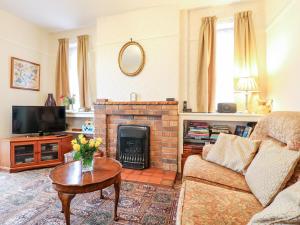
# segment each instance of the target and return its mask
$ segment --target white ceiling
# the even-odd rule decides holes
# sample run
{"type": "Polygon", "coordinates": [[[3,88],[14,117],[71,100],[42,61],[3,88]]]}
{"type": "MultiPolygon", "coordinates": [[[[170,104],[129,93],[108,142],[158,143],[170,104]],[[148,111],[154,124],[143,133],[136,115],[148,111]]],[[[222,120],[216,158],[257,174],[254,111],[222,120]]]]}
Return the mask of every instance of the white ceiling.
{"type": "Polygon", "coordinates": [[[180,8],[204,7],[219,4],[226,4],[241,1],[247,1],[245,0],[0,0],[0,9],[11,13],[19,17],[34,23],[52,32],[74,29],[91,26],[94,25],[98,17],[116,14],[132,10],[162,5],[178,4],[180,8]]]}

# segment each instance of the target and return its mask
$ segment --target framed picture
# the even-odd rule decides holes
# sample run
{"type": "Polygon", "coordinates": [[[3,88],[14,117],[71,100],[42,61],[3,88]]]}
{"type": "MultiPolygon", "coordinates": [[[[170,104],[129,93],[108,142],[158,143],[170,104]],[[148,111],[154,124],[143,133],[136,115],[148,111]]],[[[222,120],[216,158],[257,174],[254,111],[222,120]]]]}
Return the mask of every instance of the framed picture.
{"type": "Polygon", "coordinates": [[[10,87],[12,88],[29,90],[38,91],[40,90],[40,66],[39,64],[24,60],[13,57],[11,57],[11,80],[10,87]]]}

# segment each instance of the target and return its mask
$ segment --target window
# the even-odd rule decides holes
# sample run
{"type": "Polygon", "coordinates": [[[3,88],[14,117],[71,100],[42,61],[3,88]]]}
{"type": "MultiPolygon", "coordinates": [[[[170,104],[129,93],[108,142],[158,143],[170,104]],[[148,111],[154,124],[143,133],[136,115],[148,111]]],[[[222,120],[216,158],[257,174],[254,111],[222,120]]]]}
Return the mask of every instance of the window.
{"type": "Polygon", "coordinates": [[[234,81],[233,83],[234,75],[234,24],[233,19],[228,20],[222,20],[217,23],[216,46],[216,103],[227,102],[234,102],[234,81]]]}
{"type": "Polygon", "coordinates": [[[69,78],[70,94],[71,96],[75,95],[75,99],[74,110],[78,110],[80,108],[79,97],[79,86],[77,70],[77,43],[75,42],[70,42],[69,49],[69,78]]]}

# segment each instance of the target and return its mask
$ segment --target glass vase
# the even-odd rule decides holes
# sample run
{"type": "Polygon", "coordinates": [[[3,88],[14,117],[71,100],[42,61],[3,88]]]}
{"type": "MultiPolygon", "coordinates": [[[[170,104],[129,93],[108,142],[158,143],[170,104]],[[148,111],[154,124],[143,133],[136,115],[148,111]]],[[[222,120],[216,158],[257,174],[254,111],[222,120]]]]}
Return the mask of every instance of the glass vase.
{"type": "Polygon", "coordinates": [[[94,156],[93,154],[91,157],[89,157],[81,158],[82,170],[83,173],[93,171],[94,159],[93,155],[94,156]]]}

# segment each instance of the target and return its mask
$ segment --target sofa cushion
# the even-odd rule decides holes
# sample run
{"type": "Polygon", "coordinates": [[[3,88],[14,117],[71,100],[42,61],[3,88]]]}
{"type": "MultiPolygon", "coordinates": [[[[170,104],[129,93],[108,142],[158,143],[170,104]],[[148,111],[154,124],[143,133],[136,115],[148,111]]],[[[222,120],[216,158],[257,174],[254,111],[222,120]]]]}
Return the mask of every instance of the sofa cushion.
{"type": "Polygon", "coordinates": [[[244,176],[238,173],[226,168],[208,161],[204,160],[198,155],[193,155],[188,157],[187,161],[186,161],[183,173],[183,179],[196,180],[200,181],[204,183],[212,184],[227,188],[227,189],[240,190],[238,191],[251,192],[245,180],[244,176]]]}
{"type": "Polygon", "coordinates": [[[263,118],[259,121],[250,137],[251,139],[256,140],[263,140],[268,136],[276,139],[282,142],[287,144],[289,149],[300,150],[300,112],[274,112],[269,115],[263,118]]]}
{"type": "Polygon", "coordinates": [[[203,146],[202,154],[202,158],[205,159],[206,159],[206,158],[208,154],[210,150],[211,152],[211,150],[214,145],[212,144],[206,144],[208,145],[203,146]]]}
{"type": "Polygon", "coordinates": [[[245,177],[248,184],[253,194],[256,196],[263,206],[267,206],[271,202],[278,192],[282,190],[292,175],[297,164],[300,158],[300,152],[289,150],[285,147],[281,147],[277,145],[272,141],[262,142],[260,149],[258,153],[250,165],[246,173],[245,177]]]}
{"type": "Polygon", "coordinates": [[[252,194],[227,189],[197,182],[186,180],[182,186],[177,211],[177,217],[176,224],[179,225],[204,225],[208,224],[212,225],[229,224],[247,224],[253,215],[262,210],[262,206],[261,205],[252,194]]]}
{"type": "Polygon", "coordinates": [[[226,167],[233,170],[237,172],[243,173],[249,165],[253,159],[260,145],[260,141],[256,141],[246,138],[234,135],[228,134],[220,134],[215,144],[212,148],[208,153],[206,159],[207,160],[226,167]]]}
{"type": "Polygon", "coordinates": [[[252,225],[273,224],[300,224],[300,181],[279,193],[271,204],[271,205],[266,208],[262,211],[254,215],[248,225],[252,225]]]}
{"type": "Polygon", "coordinates": [[[300,181],[300,161],[299,161],[297,166],[296,167],[294,172],[292,176],[289,181],[288,180],[287,186],[291,186],[292,185],[298,181],[300,181]]]}

